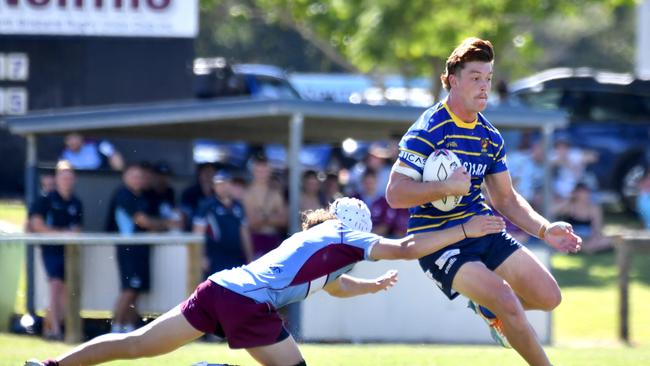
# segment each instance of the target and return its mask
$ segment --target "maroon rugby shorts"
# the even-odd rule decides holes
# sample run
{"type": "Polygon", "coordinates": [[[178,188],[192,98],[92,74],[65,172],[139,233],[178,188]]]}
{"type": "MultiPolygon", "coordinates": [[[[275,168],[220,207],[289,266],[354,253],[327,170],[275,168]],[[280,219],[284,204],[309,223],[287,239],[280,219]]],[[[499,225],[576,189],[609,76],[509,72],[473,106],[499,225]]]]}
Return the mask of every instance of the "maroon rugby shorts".
{"type": "Polygon", "coordinates": [[[207,279],[199,285],[191,296],[181,304],[181,312],[192,326],[203,333],[215,334],[226,339],[230,348],[250,348],[269,345],[279,342],[287,338],[289,334],[284,327],[283,322],[276,310],[269,303],[259,303],[249,298],[229,290],[207,279]]]}

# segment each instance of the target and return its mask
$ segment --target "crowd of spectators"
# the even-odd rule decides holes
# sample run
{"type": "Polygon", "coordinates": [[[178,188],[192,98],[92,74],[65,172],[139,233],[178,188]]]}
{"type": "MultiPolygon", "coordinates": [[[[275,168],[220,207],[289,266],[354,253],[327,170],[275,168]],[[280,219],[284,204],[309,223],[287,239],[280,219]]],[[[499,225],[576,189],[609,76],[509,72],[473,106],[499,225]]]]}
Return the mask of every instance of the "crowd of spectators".
{"type": "MultiPolygon", "coordinates": [[[[175,192],[171,182],[173,173],[169,165],[163,162],[125,165],[123,157],[108,141],[87,142],[78,133],[65,137],[65,148],[54,174],[42,174],[41,179],[41,196],[30,209],[28,229],[34,232],[79,231],[83,229],[83,206],[73,193],[75,169],[95,169],[103,167],[122,172],[122,184],[113,191],[107,216],[106,231],[127,234],[139,232],[191,231],[205,236],[202,270],[206,276],[214,272],[248,263],[278,246],[288,234],[288,193],[286,169],[276,169],[262,150],[253,151],[245,167],[224,169],[222,164],[203,163],[196,166],[194,179],[181,192],[175,192]]],[[[398,155],[398,140],[370,144],[364,157],[347,167],[337,164],[336,170],[305,169],[302,174],[301,190],[299,206],[301,213],[325,207],[338,197],[351,196],[362,200],[370,207],[374,233],[389,237],[400,237],[406,234],[409,217],[409,210],[390,208],[384,194],[391,167],[398,155]]],[[[584,240],[584,252],[596,252],[612,247],[602,232],[603,212],[593,180],[589,179],[589,165],[598,162],[598,154],[571,146],[569,141],[560,137],[554,143],[553,153],[549,156],[553,174],[553,193],[552,215],[571,223],[584,240]]],[[[141,245],[120,245],[115,248],[122,288],[115,305],[112,332],[127,332],[138,326],[137,298],[150,288],[150,247],[141,245]]],[[[538,211],[543,205],[544,155],[541,143],[525,132],[518,140],[518,145],[508,151],[508,163],[514,186],[538,211]]],[[[63,251],[61,246],[42,246],[42,253],[50,288],[49,303],[44,334],[49,338],[60,340],[64,301],[63,251]]],[[[637,205],[646,227],[650,228],[650,172],[641,181],[637,205]]],[[[534,241],[529,235],[510,224],[509,232],[523,243],[534,241]]]]}

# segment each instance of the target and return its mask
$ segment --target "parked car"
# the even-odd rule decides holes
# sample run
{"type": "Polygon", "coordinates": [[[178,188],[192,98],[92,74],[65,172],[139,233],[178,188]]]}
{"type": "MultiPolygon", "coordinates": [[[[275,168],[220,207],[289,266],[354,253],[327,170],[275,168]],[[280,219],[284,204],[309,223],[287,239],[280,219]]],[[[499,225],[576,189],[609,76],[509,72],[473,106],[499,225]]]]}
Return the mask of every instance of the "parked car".
{"type": "Polygon", "coordinates": [[[290,83],[283,70],[275,66],[260,64],[238,64],[230,65],[223,57],[197,58],[193,63],[195,96],[199,98],[213,98],[233,96],[248,96],[253,98],[270,99],[301,99],[300,94],[290,83]]]}
{"type": "Polygon", "coordinates": [[[631,74],[604,72],[586,68],[571,69],[560,68],[546,71],[512,83],[509,89],[512,100],[531,107],[551,109],[565,109],[570,117],[570,125],[566,131],[562,131],[574,146],[594,150],[599,154],[599,162],[589,167],[596,177],[600,190],[616,193],[627,208],[632,208],[636,191],[636,184],[642,173],[650,150],[650,80],[635,79],[631,74]]]}

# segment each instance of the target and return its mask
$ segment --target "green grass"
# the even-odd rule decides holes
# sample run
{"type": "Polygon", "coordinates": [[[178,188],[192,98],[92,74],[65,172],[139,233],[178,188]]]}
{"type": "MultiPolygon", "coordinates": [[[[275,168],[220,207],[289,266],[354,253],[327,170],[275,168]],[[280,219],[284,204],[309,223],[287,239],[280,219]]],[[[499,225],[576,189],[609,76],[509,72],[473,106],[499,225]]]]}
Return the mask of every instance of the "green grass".
{"type": "Polygon", "coordinates": [[[26,220],[26,209],[24,204],[20,201],[0,201],[0,220],[5,221],[12,224],[22,228],[26,220]]]}
{"type": "MultiPolygon", "coordinates": [[[[301,347],[304,356],[310,366],[358,365],[359,366],[394,365],[415,366],[419,365],[442,366],[461,365],[484,366],[507,366],[524,365],[523,361],[512,351],[492,346],[378,344],[364,345],[347,344],[343,345],[328,345],[306,344],[301,347]]],[[[645,365],[650,364],[650,347],[646,346],[633,348],[611,345],[593,347],[547,347],[548,354],[556,364],[566,366],[584,366],[605,365],[612,366],[645,365]]],[[[169,354],[151,359],[146,359],[110,362],[106,364],[112,366],[124,366],[167,365],[171,366],[188,365],[203,360],[243,365],[254,365],[255,363],[245,351],[228,349],[225,345],[195,342],[169,354]]],[[[69,346],[59,343],[49,343],[34,337],[0,335],[0,365],[19,365],[26,359],[32,357],[45,358],[68,350],[69,346]]]]}
{"type": "MultiPolygon", "coordinates": [[[[573,256],[557,255],[553,258],[553,271],[563,291],[563,302],[554,313],[554,341],[560,345],[566,344],[615,343],[618,326],[618,297],[617,274],[614,254],[610,253],[594,255],[577,255],[573,256]]],[[[633,258],[631,274],[630,301],[630,331],[632,342],[641,345],[650,346],[650,314],[647,310],[650,302],[650,255],[638,255],[633,258]]]]}

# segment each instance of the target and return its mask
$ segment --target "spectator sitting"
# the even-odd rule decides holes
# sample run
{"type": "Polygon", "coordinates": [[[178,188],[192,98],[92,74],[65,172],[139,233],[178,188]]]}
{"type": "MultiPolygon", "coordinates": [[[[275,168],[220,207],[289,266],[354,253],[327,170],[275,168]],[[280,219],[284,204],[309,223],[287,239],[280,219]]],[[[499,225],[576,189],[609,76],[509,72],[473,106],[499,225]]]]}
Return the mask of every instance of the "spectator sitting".
{"type": "Polygon", "coordinates": [[[98,169],[106,167],[110,167],[111,169],[121,171],[124,167],[124,161],[121,155],[114,147],[111,143],[105,140],[99,142],[98,144],[92,141],[85,141],[82,135],[76,132],[65,135],[65,148],[61,155],[61,159],[69,161],[73,168],[86,170],[98,169]]]}
{"type": "MultiPolygon", "coordinates": [[[[74,172],[69,163],[62,161],[57,164],[55,175],[55,189],[35,201],[29,212],[29,228],[32,232],[41,233],[53,233],[80,232],[82,224],[83,208],[81,202],[73,193],[75,177],[74,172]]],[[[49,291],[49,301],[43,331],[44,336],[49,339],[62,340],[63,338],[61,325],[63,321],[65,300],[64,269],[64,245],[42,245],[41,250],[43,262],[48,279],[49,291]]]]}
{"type": "Polygon", "coordinates": [[[644,228],[650,230],[650,169],[646,168],[643,176],[639,182],[639,193],[636,200],[636,207],[637,211],[642,219],[644,228]]]}
{"type": "Polygon", "coordinates": [[[566,199],[570,197],[573,190],[577,183],[583,181],[585,177],[585,171],[587,166],[598,161],[598,156],[596,152],[585,150],[571,146],[570,142],[566,136],[559,136],[555,143],[555,150],[550,160],[557,169],[557,173],[554,185],[555,193],[562,199],[566,199]]]}
{"type": "Polygon", "coordinates": [[[220,171],[213,177],[214,196],[210,199],[203,202],[199,208],[193,224],[193,232],[205,235],[206,240],[203,269],[206,275],[223,270],[241,266],[252,261],[253,253],[251,239],[242,204],[232,198],[232,178],[226,171],[220,171]]]}
{"type": "Polygon", "coordinates": [[[569,199],[561,203],[554,208],[554,213],[558,220],[566,221],[572,225],[575,233],[583,238],[582,251],[590,253],[606,250],[611,248],[611,242],[602,234],[603,216],[602,208],[593,201],[591,189],[585,183],[577,183],[569,199]]]}
{"type": "Polygon", "coordinates": [[[40,195],[42,196],[46,196],[51,192],[53,192],[56,188],[55,178],[53,174],[49,172],[40,175],[40,195]]]}

